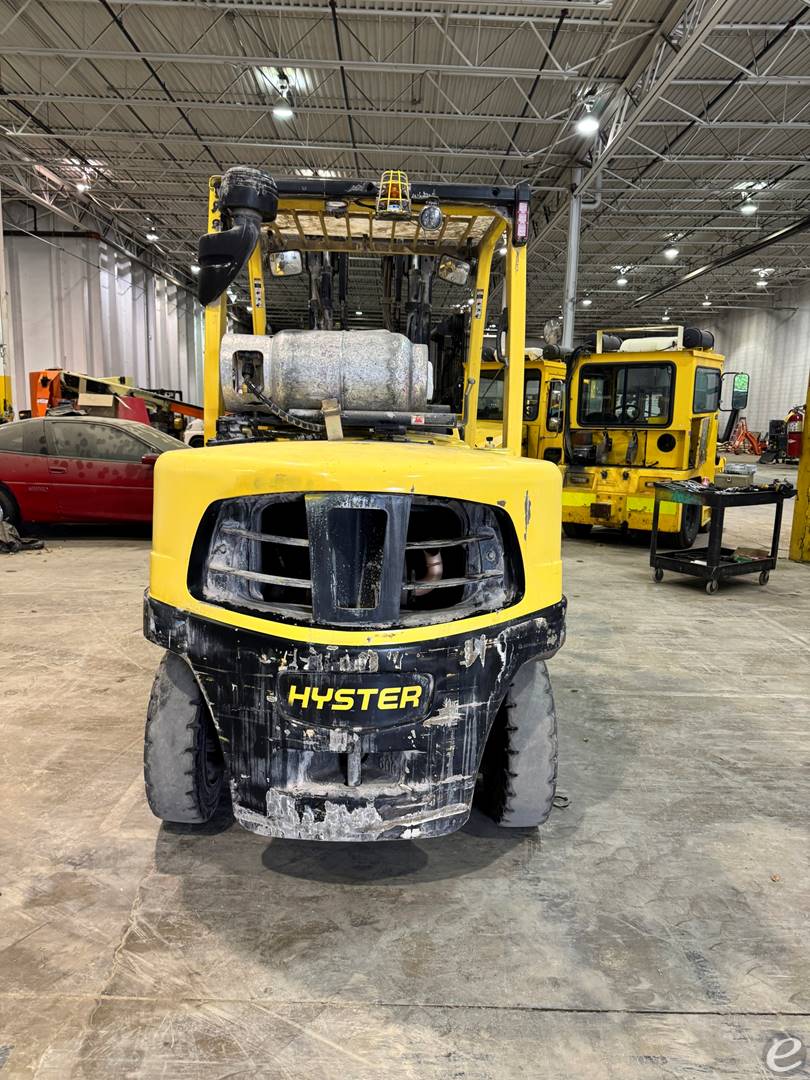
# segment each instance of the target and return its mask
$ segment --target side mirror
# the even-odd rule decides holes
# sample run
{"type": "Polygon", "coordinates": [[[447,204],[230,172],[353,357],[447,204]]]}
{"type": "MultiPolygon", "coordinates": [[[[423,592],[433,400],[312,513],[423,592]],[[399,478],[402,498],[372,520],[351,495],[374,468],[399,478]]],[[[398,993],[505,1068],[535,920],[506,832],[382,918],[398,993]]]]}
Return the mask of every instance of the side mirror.
{"type": "Polygon", "coordinates": [[[157,453],[147,453],[142,456],[141,460],[141,464],[149,466],[153,466],[158,459],[160,455],[157,453]]]}
{"type": "Polygon", "coordinates": [[[459,286],[463,286],[467,284],[471,270],[470,263],[462,260],[459,260],[447,255],[442,255],[440,258],[437,271],[438,277],[451,284],[459,286]]]}
{"type": "Polygon", "coordinates": [[[730,384],[730,403],[721,411],[738,411],[746,408],[748,400],[750,377],[748,373],[740,372],[727,372],[722,377],[722,399],[728,401],[729,392],[727,380],[732,380],[730,384]]]}
{"type": "Polygon", "coordinates": [[[269,254],[269,264],[271,275],[275,277],[295,276],[300,275],[303,271],[303,263],[300,251],[282,251],[269,254]]]}

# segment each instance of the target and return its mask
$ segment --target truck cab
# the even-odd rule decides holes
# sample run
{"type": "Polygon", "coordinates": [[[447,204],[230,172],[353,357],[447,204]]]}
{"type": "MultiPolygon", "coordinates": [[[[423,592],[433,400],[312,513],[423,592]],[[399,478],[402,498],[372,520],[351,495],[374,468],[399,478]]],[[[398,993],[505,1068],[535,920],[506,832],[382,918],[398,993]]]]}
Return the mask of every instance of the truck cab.
{"type": "MultiPolygon", "coordinates": [[[[715,476],[724,357],[714,350],[714,337],[704,332],[668,326],[598,331],[595,351],[577,356],[569,363],[563,499],[563,529],[567,536],[585,537],[594,526],[646,531],[651,530],[655,482],[715,476]]],[[[673,546],[690,547],[703,523],[698,509],[666,503],[661,506],[663,531],[670,533],[673,546]]]]}
{"type": "MultiPolygon", "coordinates": [[[[563,434],[566,366],[561,360],[548,360],[543,358],[541,350],[530,348],[525,351],[525,371],[523,405],[522,456],[561,464],[563,455],[563,434]]],[[[481,382],[478,399],[477,446],[499,446],[503,414],[504,367],[500,362],[484,360],[481,366],[481,382]]]]}

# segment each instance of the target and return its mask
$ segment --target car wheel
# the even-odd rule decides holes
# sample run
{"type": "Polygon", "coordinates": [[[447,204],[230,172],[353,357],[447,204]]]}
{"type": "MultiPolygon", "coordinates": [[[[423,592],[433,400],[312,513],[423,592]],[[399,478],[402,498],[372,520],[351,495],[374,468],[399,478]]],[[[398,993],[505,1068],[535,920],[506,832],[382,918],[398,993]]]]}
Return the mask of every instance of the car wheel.
{"type": "Polygon", "coordinates": [[[16,528],[21,524],[21,519],[18,507],[12,495],[5,488],[0,488],[0,523],[8,524],[16,528]]]}

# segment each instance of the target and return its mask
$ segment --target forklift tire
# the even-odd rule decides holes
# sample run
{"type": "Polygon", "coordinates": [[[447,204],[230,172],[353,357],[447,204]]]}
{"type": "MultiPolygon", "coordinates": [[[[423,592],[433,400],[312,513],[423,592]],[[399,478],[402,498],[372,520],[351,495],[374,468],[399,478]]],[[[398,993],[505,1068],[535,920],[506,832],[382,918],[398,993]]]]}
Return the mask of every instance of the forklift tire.
{"type": "Polygon", "coordinates": [[[0,487],[0,523],[4,523],[11,526],[18,527],[21,522],[18,508],[15,500],[11,494],[4,488],[0,487]]]}
{"type": "Polygon", "coordinates": [[[189,824],[204,824],[214,815],[219,804],[224,782],[224,762],[217,734],[208,708],[189,664],[177,654],[166,652],[155,676],[148,707],[144,747],[144,773],[147,801],[154,815],[164,821],[189,824]]]}
{"type": "Polygon", "coordinates": [[[507,828],[528,828],[543,824],[549,816],[555,796],[558,758],[556,713],[546,662],[538,660],[525,663],[516,673],[492,727],[483,755],[475,805],[500,826],[507,828]]]}
{"type": "Polygon", "coordinates": [[[590,536],[593,526],[590,524],[570,522],[564,522],[562,526],[563,532],[566,537],[574,539],[585,539],[590,536]]]}

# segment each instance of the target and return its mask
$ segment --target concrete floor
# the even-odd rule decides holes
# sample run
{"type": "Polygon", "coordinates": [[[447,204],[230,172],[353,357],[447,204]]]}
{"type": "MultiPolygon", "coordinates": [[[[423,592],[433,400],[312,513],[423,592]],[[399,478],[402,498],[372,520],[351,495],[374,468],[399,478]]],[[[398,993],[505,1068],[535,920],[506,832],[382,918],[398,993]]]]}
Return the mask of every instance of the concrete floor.
{"type": "MultiPolygon", "coordinates": [[[[3,783],[0,789],[0,1067],[2,1077],[70,1078],[294,1078],[378,1080],[391,1076],[419,1079],[767,1077],[761,1058],[769,1035],[785,1028],[810,1043],[810,890],[808,884],[810,568],[784,562],[763,590],[749,579],[730,584],[713,598],[686,578],[651,583],[644,548],[615,541],[565,542],[569,642],[551,665],[561,725],[560,788],[571,800],[540,833],[501,834],[478,817],[461,833],[442,840],[351,846],[260,839],[222,821],[202,835],[160,826],[145,806],[141,774],[143,712],[159,653],[141,637],[141,593],[146,583],[148,540],[64,532],[43,552],[0,557],[0,651],[3,783]]],[[[768,532],[762,514],[739,512],[734,537],[755,544],[768,532]]]]}

